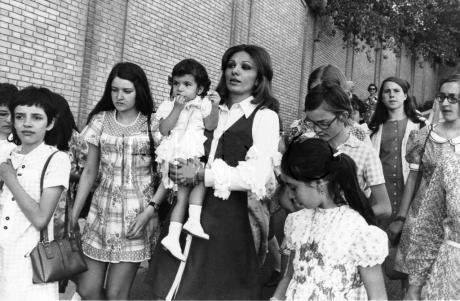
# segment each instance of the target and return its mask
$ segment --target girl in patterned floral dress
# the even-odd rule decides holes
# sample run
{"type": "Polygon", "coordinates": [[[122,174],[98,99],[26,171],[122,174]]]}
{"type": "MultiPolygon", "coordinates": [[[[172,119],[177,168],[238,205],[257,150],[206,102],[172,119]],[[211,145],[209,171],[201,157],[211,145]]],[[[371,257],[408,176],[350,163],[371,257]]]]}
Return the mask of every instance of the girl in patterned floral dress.
{"type": "Polygon", "coordinates": [[[89,116],[89,122],[81,134],[82,139],[87,142],[89,147],[86,165],[82,173],[71,217],[71,228],[75,226],[80,213],[99,171],[100,175],[100,183],[94,193],[82,238],[82,248],[85,255],[89,270],[77,278],[77,292],[83,299],[128,299],[131,287],[138,267],[141,262],[150,258],[150,231],[144,230],[153,208],[149,203],[153,198],[152,178],[153,174],[151,143],[158,143],[157,122],[152,117],[153,103],[146,75],[138,65],[126,62],[116,64],[109,75],[103,96],[89,116]],[[106,288],[103,292],[104,283],[106,288]]]}
{"type": "Polygon", "coordinates": [[[402,198],[397,216],[405,217],[405,222],[400,221],[399,227],[394,229],[390,228],[394,235],[400,234],[401,237],[396,256],[395,265],[395,270],[411,275],[411,271],[418,270],[417,261],[407,262],[409,246],[414,230],[417,229],[420,221],[418,216],[422,201],[432,177],[434,170],[439,163],[442,154],[455,152],[460,154],[460,123],[459,104],[454,100],[458,98],[458,87],[460,87],[460,78],[450,77],[443,82],[440,86],[439,93],[435,100],[439,105],[442,115],[444,121],[422,129],[411,132],[408,141],[406,160],[408,161],[410,170],[402,198]],[[417,177],[421,172],[421,178],[420,183],[417,188],[415,184],[417,177]]]}
{"type": "Polygon", "coordinates": [[[387,239],[385,232],[374,226],[375,217],[369,204],[360,188],[356,173],[356,165],[350,157],[342,153],[334,155],[328,143],[316,138],[303,140],[297,139],[291,143],[283,156],[281,165],[282,179],[287,185],[290,196],[304,209],[288,215],[285,225],[286,246],[290,251],[289,265],[271,300],[320,300],[345,299],[349,300],[386,299],[386,293],[380,265],[388,254],[387,239]]]}

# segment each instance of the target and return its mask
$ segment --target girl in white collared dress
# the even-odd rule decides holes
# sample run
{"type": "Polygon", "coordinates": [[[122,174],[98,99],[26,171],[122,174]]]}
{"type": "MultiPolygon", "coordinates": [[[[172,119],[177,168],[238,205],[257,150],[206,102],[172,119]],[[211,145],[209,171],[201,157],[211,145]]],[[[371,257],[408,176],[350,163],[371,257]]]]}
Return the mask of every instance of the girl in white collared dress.
{"type": "Polygon", "coordinates": [[[9,107],[13,113],[13,121],[14,125],[13,134],[14,142],[20,144],[10,153],[9,162],[0,164],[0,177],[5,183],[0,199],[0,296],[2,300],[59,300],[58,287],[58,281],[44,284],[32,284],[32,278],[33,274],[31,260],[28,255],[37,244],[40,238],[40,229],[48,228],[49,239],[53,240],[53,214],[62,191],[68,187],[70,164],[69,156],[63,152],[58,152],[52,157],[44,175],[43,192],[40,196],[40,179],[44,165],[50,155],[58,150],[46,143],[55,144],[53,138],[49,131],[53,128],[56,116],[56,111],[52,106],[50,100],[52,92],[44,88],[29,87],[19,92],[16,101],[9,107]]]}
{"type": "MultiPolygon", "coordinates": [[[[160,132],[165,136],[156,151],[157,161],[160,165],[160,170],[162,174],[162,186],[169,189],[175,187],[174,183],[168,176],[169,164],[174,164],[177,159],[190,160],[199,160],[205,156],[205,147],[206,137],[204,133],[205,128],[210,131],[216,129],[218,117],[218,105],[220,98],[216,92],[209,93],[210,81],[205,68],[198,61],[191,59],[185,59],[174,66],[170,79],[172,100],[163,102],[158,109],[157,117],[160,121],[160,132]]],[[[171,214],[171,221],[169,228],[168,235],[162,239],[161,244],[175,257],[180,260],[185,260],[178,240],[182,229],[199,238],[209,239],[209,235],[204,232],[200,222],[202,205],[205,194],[204,182],[199,182],[192,187],[179,184],[177,188],[177,201],[171,214]],[[188,221],[183,225],[186,209],[188,204],[188,221]]]]}

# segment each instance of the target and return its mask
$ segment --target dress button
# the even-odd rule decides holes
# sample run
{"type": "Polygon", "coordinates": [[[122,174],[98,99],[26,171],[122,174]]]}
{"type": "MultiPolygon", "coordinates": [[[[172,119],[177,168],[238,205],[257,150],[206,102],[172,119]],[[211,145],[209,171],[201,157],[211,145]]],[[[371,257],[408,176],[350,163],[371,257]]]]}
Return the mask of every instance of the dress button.
{"type": "Polygon", "coordinates": [[[22,165],[23,170],[25,167],[25,165],[22,165]]]}
{"type": "Polygon", "coordinates": [[[18,173],[17,176],[22,176],[22,174],[18,173]]]}
{"type": "Polygon", "coordinates": [[[7,217],[4,218],[7,220],[11,219],[7,216],[7,217]]]}
{"type": "Polygon", "coordinates": [[[3,227],[5,231],[6,230],[9,228],[6,226],[3,227]]]}
{"type": "Polygon", "coordinates": [[[15,201],[14,196],[11,200],[11,201],[15,201]]]}

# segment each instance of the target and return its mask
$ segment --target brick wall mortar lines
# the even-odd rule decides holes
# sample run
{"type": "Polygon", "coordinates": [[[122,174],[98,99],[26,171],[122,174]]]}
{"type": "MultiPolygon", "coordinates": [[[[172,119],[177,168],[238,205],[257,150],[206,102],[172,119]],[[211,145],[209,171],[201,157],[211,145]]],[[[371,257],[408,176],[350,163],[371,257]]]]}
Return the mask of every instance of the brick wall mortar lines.
{"type": "MultiPolygon", "coordinates": [[[[311,70],[322,64],[331,63],[343,69],[350,66],[341,36],[331,37],[324,35],[315,43],[312,34],[313,19],[303,1],[248,0],[172,1],[152,0],[148,1],[106,0],[5,0],[0,3],[0,82],[8,81],[22,88],[30,84],[46,86],[66,97],[82,126],[87,115],[101,97],[107,76],[112,66],[121,60],[136,62],[146,70],[154,98],[158,102],[168,98],[169,90],[166,79],[175,63],[186,57],[194,58],[205,64],[215,88],[220,77],[220,58],[229,45],[243,43],[254,43],[265,47],[272,56],[274,70],[273,91],[281,103],[280,115],[286,125],[303,114],[298,112],[303,108],[306,81],[311,70]],[[87,20],[90,2],[94,6],[93,19],[87,20]],[[126,4],[129,4],[125,29],[124,22],[126,4]],[[88,35],[89,20],[94,30],[88,35]],[[314,42],[317,48],[312,59],[312,53],[314,42]],[[124,46],[121,40],[124,32],[124,46]]],[[[433,97],[439,80],[438,73],[451,73],[452,69],[434,67],[426,63],[422,69],[417,67],[414,79],[414,93],[420,101],[427,100],[433,97]]],[[[355,83],[355,91],[361,99],[367,96],[367,85],[373,79],[375,66],[363,52],[354,53],[354,62],[352,70],[347,70],[355,83]]],[[[382,59],[380,76],[381,80],[399,71],[401,77],[411,81],[410,59],[403,53],[400,59],[389,52],[386,58],[382,59]]]]}

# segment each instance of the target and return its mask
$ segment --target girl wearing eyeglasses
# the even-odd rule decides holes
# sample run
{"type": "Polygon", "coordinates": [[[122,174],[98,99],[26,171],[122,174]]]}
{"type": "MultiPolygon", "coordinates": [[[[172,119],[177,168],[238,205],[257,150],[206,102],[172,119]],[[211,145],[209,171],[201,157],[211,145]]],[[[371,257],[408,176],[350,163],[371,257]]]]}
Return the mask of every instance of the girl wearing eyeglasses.
{"type": "Polygon", "coordinates": [[[327,142],[334,150],[343,152],[350,156],[355,162],[357,166],[358,177],[361,189],[370,200],[374,214],[379,218],[386,217],[391,214],[391,206],[385,186],[385,180],[383,174],[382,167],[378,155],[371,145],[360,140],[350,133],[349,125],[349,117],[352,110],[349,98],[342,88],[330,82],[324,82],[310,90],[306,97],[305,102],[306,120],[314,130],[317,137],[327,142]]]}
{"type": "Polygon", "coordinates": [[[420,273],[425,260],[424,256],[430,258],[428,248],[411,248],[414,233],[424,221],[420,219],[420,209],[423,204],[423,198],[434,171],[439,162],[442,154],[451,153],[460,153],[460,132],[459,105],[460,77],[452,76],[441,84],[436,100],[439,104],[444,122],[417,130],[411,132],[408,139],[406,159],[410,169],[400,204],[399,211],[395,216],[400,217],[388,228],[394,238],[401,232],[401,237],[395,259],[395,270],[409,274],[409,287],[407,293],[410,297],[420,296],[421,289],[425,282],[426,268],[423,277],[420,273]],[[421,173],[421,183],[416,188],[417,177],[421,173]]]}

